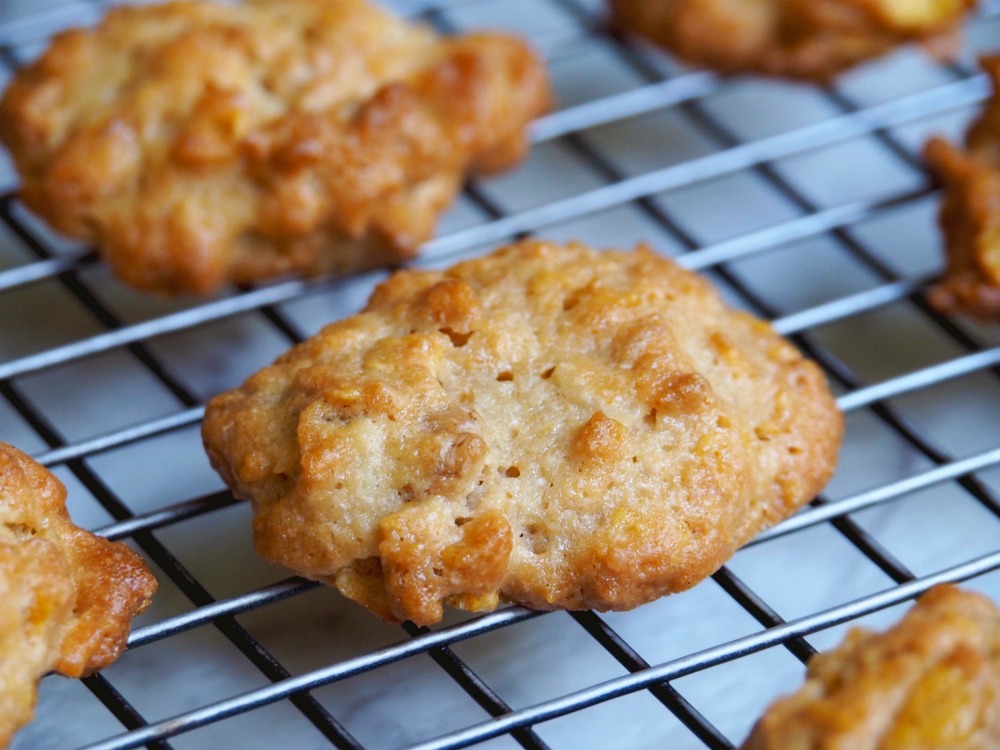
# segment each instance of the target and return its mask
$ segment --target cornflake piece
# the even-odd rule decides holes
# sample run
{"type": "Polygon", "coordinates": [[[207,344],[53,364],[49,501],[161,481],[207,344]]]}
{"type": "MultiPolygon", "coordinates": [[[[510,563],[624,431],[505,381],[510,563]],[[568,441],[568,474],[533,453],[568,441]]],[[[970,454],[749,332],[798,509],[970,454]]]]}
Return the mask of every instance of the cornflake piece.
{"type": "Polygon", "coordinates": [[[22,200],[64,234],[94,242],[118,275],[137,288],[164,293],[208,293],[229,282],[248,283],[291,273],[310,275],[347,272],[409,257],[432,234],[438,215],[450,204],[468,172],[488,174],[517,163],[527,151],[526,124],[549,106],[550,92],[544,65],[522,42],[506,35],[476,34],[444,39],[425,26],[408,23],[362,0],[250,0],[246,3],[190,2],[116,8],[94,29],[69,31],[56,37],[46,53],[15,76],[0,105],[0,132],[22,176],[22,200]]]}
{"type": "Polygon", "coordinates": [[[932,138],[925,147],[925,157],[931,169],[943,183],[944,193],[939,215],[946,246],[947,267],[943,276],[929,294],[930,303],[945,313],[963,313],[986,320],[1000,319],[1000,55],[982,59],[981,64],[991,78],[994,90],[983,111],[970,127],[966,135],[966,147],[963,151],[940,137],[932,138]]]}
{"type": "Polygon", "coordinates": [[[112,663],[124,648],[133,618],[147,607],[157,584],[140,556],[123,544],[110,542],[74,525],[65,509],[66,489],[50,472],[23,453],[4,443],[0,443],[0,665],[0,747],[6,746],[15,731],[33,717],[38,680],[51,669],[71,678],[89,674],[112,663]]]}
{"type": "Polygon", "coordinates": [[[852,66],[885,54],[906,42],[919,41],[939,55],[948,55],[953,50],[962,16],[976,5],[975,0],[609,0],[615,21],[620,26],[656,42],[687,61],[728,73],[754,72],[799,79],[825,81],[852,66]]]}
{"type": "Polygon", "coordinates": [[[539,608],[628,609],[702,581],[761,528],[773,524],[814,496],[833,472],[843,422],[819,370],[763,322],[725,307],[708,282],[643,248],[630,253],[527,241],[442,272],[400,271],[377,288],[364,312],[331,325],[207,407],[203,432],[210,459],[236,495],[254,502],[254,539],[261,556],[336,587],[383,617],[426,624],[441,620],[443,603],[470,610],[492,609],[502,600],[539,608]]]}
{"type": "Polygon", "coordinates": [[[991,750],[1000,747],[1000,611],[985,597],[946,585],[929,590],[896,626],[881,634],[855,627],[837,649],[814,656],[809,662],[806,682],[797,693],[775,701],[758,723],[741,750],[991,750]]]}

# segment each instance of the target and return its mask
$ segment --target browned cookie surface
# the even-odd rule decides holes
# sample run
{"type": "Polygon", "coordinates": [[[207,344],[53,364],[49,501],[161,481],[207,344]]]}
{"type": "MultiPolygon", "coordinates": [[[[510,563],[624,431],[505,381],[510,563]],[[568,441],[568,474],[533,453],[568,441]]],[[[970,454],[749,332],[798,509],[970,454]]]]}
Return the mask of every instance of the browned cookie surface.
{"type": "Polygon", "coordinates": [[[528,241],[441,272],[401,271],[377,288],[364,312],[331,325],[208,406],[203,432],[210,458],[237,496],[253,500],[255,543],[264,557],[331,584],[385,617],[437,622],[446,603],[469,609],[492,608],[502,599],[539,608],[626,609],[691,586],[717,569],[740,545],[814,496],[832,473],[843,425],[820,370],[763,322],[725,307],[707,281],[646,249],[624,252],[528,241]]]}
{"type": "Polygon", "coordinates": [[[75,678],[109,665],[124,648],[133,617],[147,607],[157,584],[140,557],[124,545],[111,542],[73,525],[65,508],[66,490],[52,474],[17,449],[0,442],[0,666],[0,747],[8,743],[14,731],[32,718],[38,679],[51,669],[75,678]]]}
{"type": "Polygon", "coordinates": [[[289,273],[315,274],[355,270],[409,256],[431,235],[436,221],[469,172],[488,173],[517,163],[527,149],[526,125],[549,106],[548,78],[540,60],[519,40],[500,34],[471,34],[447,39],[360,0],[252,0],[239,4],[199,1],[112,9],[98,27],[61,33],[39,60],[18,73],[0,103],[0,133],[22,175],[22,200],[65,234],[95,242],[117,273],[134,286],[164,293],[209,292],[228,282],[251,282],[289,273]]]}
{"type": "Polygon", "coordinates": [[[945,274],[931,291],[930,300],[940,310],[951,313],[959,312],[983,319],[997,320],[1000,316],[1000,93],[1000,54],[980,61],[992,80],[994,91],[981,113],[967,131],[965,148],[958,147],[941,138],[933,138],[925,147],[925,155],[932,170],[943,183],[944,191],[939,216],[945,242],[947,262],[945,274]]]}
{"type": "Polygon", "coordinates": [[[617,24],[660,44],[686,60],[727,73],[754,72],[794,78],[825,80],[856,64],[884,54],[906,42],[919,41],[946,51],[964,13],[975,5],[975,0],[608,0],[617,24]]]}
{"type": "Polygon", "coordinates": [[[988,598],[948,586],[939,586],[927,592],[897,625],[882,634],[854,628],[841,645],[831,651],[814,656],[809,663],[806,682],[798,692],[775,702],[756,726],[742,750],[985,750],[1000,747],[1000,612],[988,598]]]}

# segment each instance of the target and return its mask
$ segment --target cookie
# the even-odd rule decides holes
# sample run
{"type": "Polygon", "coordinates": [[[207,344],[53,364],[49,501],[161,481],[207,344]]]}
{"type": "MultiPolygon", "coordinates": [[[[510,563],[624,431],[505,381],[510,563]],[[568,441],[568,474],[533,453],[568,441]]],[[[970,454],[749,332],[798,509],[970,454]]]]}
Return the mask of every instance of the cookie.
{"type": "Polygon", "coordinates": [[[438,216],[451,203],[468,173],[487,174],[516,164],[527,151],[526,125],[550,105],[550,89],[543,62],[522,42],[508,35],[479,33],[444,38],[422,25],[407,22],[361,0],[253,0],[240,4],[201,1],[114,8],[96,28],[72,30],[57,36],[42,57],[17,73],[0,103],[0,137],[10,150],[22,179],[21,196],[25,204],[66,235],[95,243],[114,271],[134,287],[166,294],[212,292],[227,283],[246,284],[289,274],[313,275],[346,272],[409,258],[432,233],[438,216]]]}
{"type": "Polygon", "coordinates": [[[471,610],[493,609],[501,600],[543,609],[627,609],[693,585],[714,571],[756,532],[786,516],[821,489],[834,468],[843,422],[820,371],[766,323],[726,307],[707,281],[642,247],[629,253],[527,240],[441,272],[401,270],[377,288],[363,312],[330,325],[206,407],[203,434],[210,460],[238,497],[252,500],[254,541],[262,557],[334,586],[387,619],[431,623],[441,619],[443,603],[471,610]]]}
{"type": "Polygon", "coordinates": [[[831,651],[814,656],[809,662],[806,682],[799,691],[774,703],[755,727],[741,750],[944,750],[989,750],[1000,747],[1000,610],[986,597],[949,586],[940,586],[928,591],[897,625],[881,634],[858,628],[851,630],[843,643],[831,651]]]}
{"type": "Polygon", "coordinates": [[[857,64],[882,55],[907,42],[920,41],[939,54],[948,53],[955,45],[958,26],[965,12],[975,6],[975,0],[941,0],[933,2],[922,0],[608,0],[616,25],[659,44],[686,61],[728,73],[754,72],[789,78],[824,81],[857,64]]]}
{"type": "Polygon", "coordinates": [[[0,443],[0,663],[4,672],[0,681],[0,747],[6,746],[15,731],[33,717],[38,679],[51,670],[75,678],[108,666],[124,649],[133,617],[145,610],[157,585],[140,556],[122,544],[110,542],[74,525],[65,509],[66,489],[50,472],[23,453],[4,443],[0,443]]]}
{"type": "Polygon", "coordinates": [[[967,132],[965,148],[960,148],[939,137],[932,138],[925,146],[924,154],[929,167],[943,185],[943,196],[940,207],[939,220],[945,242],[946,268],[943,275],[929,292],[929,300],[934,307],[945,313],[961,313],[985,320],[997,320],[1000,316],[1000,92],[1000,55],[983,58],[981,64],[992,80],[993,94],[967,132]]]}

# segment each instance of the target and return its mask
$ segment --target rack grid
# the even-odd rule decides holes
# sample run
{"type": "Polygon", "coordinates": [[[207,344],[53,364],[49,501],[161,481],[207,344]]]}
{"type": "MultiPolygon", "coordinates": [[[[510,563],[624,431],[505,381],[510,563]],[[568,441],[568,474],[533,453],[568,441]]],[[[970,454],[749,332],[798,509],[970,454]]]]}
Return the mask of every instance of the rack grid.
{"type": "MultiPolygon", "coordinates": [[[[534,124],[534,149],[525,164],[500,178],[472,181],[414,265],[440,267],[526,234],[623,248],[641,241],[710,277],[730,302],[768,319],[824,368],[848,420],[839,471],[821,498],[745,547],[718,573],[695,588],[626,613],[539,613],[512,606],[484,615],[452,613],[435,629],[383,624],[334,592],[264,564],[252,553],[246,505],[235,501],[208,467],[198,434],[204,404],[328,322],[358,310],[385,271],[314,281],[289,280],[203,299],[163,300],[140,295],[113,280],[92,250],[53,234],[20,206],[9,161],[0,168],[0,438],[33,454],[67,483],[74,520],[142,551],[161,583],[154,605],[138,620],[122,659],[83,682],[47,676],[41,684],[37,720],[16,737],[13,748],[307,748],[610,747],[733,748],[769,701],[799,684],[809,656],[838,642],[849,626],[883,627],[896,620],[913,598],[937,582],[954,581],[1000,598],[1000,328],[940,315],[927,305],[923,291],[943,265],[935,218],[938,194],[920,159],[921,145],[931,132],[956,138],[989,90],[975,56],[1000,47],[1000,2],[985,2],[968,23],[958,59],[942,63],[911,47],[845,74],[828,87],[749,77],[720,78],[609,29],[599,0],[398,0],[390,5],[447,31],[501,25],[526,35],[549,60],[560,106],[534,124]]],[[[15,2],[0,8],[0,85],[63,27],[93,24],[112,3],[95,0],[15,2]]]]}

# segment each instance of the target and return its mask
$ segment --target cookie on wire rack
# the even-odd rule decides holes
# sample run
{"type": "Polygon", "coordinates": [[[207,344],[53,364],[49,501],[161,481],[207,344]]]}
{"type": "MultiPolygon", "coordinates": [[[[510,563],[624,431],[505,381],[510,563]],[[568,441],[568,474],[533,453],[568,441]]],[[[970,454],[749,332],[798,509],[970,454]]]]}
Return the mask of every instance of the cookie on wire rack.
{"type": "Polygon", "coordinates": [[[608,0],[616,26],[651,40],[689,62],[730,74],[753,72],[796,79],[826,81],[853,66],[885,54],[905,43],[919,42],[938,55],[949,55],[955,46],[962,17],[977,4],[971,0],[608,0]]]}
{"type": "Polygon", "coordinates": [[[927,591],[897,625],[880,634],[854,627],[838,647],[811,658],[805,683],[796,693],[777,700],[758,722],[741,750],[989,750],[1000,747],[1000,611],[987,597],[944,584],[927,591]]]}
{"type": "Polygon", "coordinates": [[[643,247],[629,253],[527,240],[441,272],[400,270],[377,288],[363,312],[328,326],[208,405],[202,430],[209,457],[236,496],[253,501],[255,544],[262,557],[329,584],[388,620],[439,621],[445,605],[486,611],[504,600],[542,609],[626,609],[692,586],[714,571],[759,530],[782,519],[816,494],[833,472],[843,421],[820,371],[766,323],[726,307],[706,280],[643,247]]]}
{"type": "Polygon", "coordinates": [[[0,748],[7,745],[15,731],[33,717],[38,680],[51,670],[75,678],[108,666],[124,649],[133,618],[148,606],[157,584],[140,556],[123,544],[108,541],[74,525],[65,509],[66,488],[45,468],[14,447],[0,442],[0,666],[0,748]]]}
{"type": "Polygon", "coordinates": [[[138,288],[166,294],[211,293],[227,283],[251,283],[288,274],[313,275],[353,271],[410,257],[432,234],[439,214],[451,203],[468,173],[487,174],[515,165],[527,152],[527,124],[550,106],[550,89],[544,64],[524,42],[509,35],[481,33],[447,37],[393,15],[364,0],[250,0],[239,4],[197,0],[111,9],[99,26],[60,33],[41,57],[15,75],[0,104],[0,135],[20,172],[22,201],[62,233],[94,243],[119,277],[138,288]]]}
{"type": "Polygon", "coordinates": [[[981,59],[981,64],[992,81],[993,93],[966,133],[964,149],[940,137],[931,138],[925,146],[924,154],[930,168],[944,186],[939,213],[939,219],[945,243],[946,267],[944,274],[930,291],[929,300],[940,312],[961,313],[985,320],[1000,320],[1000,54],[981,59]]]}

